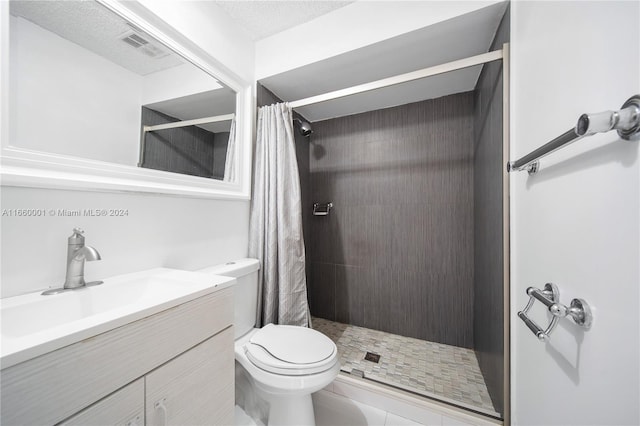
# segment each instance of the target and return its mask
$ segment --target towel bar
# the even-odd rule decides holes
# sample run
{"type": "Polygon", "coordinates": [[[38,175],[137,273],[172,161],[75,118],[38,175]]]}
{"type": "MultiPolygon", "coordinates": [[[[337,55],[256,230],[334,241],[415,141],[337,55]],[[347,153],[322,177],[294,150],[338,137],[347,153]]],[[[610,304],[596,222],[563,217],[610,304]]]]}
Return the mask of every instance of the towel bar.
{"type": "Polygon", "coordinates": [[[507,162],[507,172],[527,170],[530,175],[536,173],[539,169],[539,159],[567,145],[585,137],[615,129],[623,140],[635,140],[640,139],[640,95],[634,95],[627,100],[618,111],[608,111],[592,114],[584,114],[580,116],[575,127],[571,129],[516,161],[507,162]]]}

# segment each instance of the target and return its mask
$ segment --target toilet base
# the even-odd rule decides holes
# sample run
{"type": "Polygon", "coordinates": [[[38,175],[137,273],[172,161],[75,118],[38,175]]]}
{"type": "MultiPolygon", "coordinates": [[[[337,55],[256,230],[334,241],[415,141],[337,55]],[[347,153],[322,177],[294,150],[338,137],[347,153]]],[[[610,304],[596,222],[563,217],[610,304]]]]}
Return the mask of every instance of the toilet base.
{"type": "Polygon", "coordinates": [[[268,426],[315,426],[314,410],[312,401],[311,394],[292,395],[290,394],[285,396],[277,395],[269,395],[269,407],[268,426]]]}

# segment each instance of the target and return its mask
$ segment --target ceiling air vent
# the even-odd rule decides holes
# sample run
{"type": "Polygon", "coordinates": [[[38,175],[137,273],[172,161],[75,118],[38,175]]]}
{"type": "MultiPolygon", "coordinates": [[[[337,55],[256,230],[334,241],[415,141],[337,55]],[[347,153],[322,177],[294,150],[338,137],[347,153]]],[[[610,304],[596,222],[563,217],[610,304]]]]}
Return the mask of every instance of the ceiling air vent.
{"type": "Polygon", "coordinates": [[[128,31],[118,37],[122,40],[122,41],[133,47],[140,52],[152,58],[161,58],[171,54],[167,49],[155,42],[149,40],[144,36],[133,31],[128,31]]]}

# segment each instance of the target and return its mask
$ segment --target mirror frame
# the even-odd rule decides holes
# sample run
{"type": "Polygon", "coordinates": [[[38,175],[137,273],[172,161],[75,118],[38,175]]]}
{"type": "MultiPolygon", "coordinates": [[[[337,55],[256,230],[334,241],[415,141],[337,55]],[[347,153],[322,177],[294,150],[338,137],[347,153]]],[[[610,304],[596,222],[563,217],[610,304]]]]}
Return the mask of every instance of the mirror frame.
{"type": "Polygon", "coordinates": [[[204,198],[249,200],[251,193],[251,163],[253,126],[252,85],[239,77],[194,43],[136,1],[95,0],[100,4],[152,36],[189,62],[201,69],[236,92],[236,152],[235,157],[236,183],[112,163],[26,149],[10,145],[9,137],[9,1],[0,1],[0,91],[3,95],[0,106],[0,134],[2,141],[0,156],[0,177],[2,186],[34,187],[39,188],[94,191],[152,193],[204,198]]]}

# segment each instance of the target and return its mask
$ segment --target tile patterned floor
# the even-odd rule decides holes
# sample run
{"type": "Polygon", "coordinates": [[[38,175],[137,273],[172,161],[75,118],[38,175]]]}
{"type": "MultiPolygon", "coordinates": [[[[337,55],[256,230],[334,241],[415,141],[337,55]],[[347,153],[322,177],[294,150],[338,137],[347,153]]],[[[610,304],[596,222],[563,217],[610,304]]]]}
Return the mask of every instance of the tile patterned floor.
{"type": "Polygon", "coordinates": [[[312,318],[313,328],[325,334],[336,343],[341,358],[342,370],[350,373],[355,369],[364,372],[364,377],[430,397],[435,398],[494,416],[498,416],[494,409],[473,350],[406,337],[360,327],[335,322],[319,318],[312,318]],[[364,360],[367,351],[380,355],[379,363],[364,360]]]}

